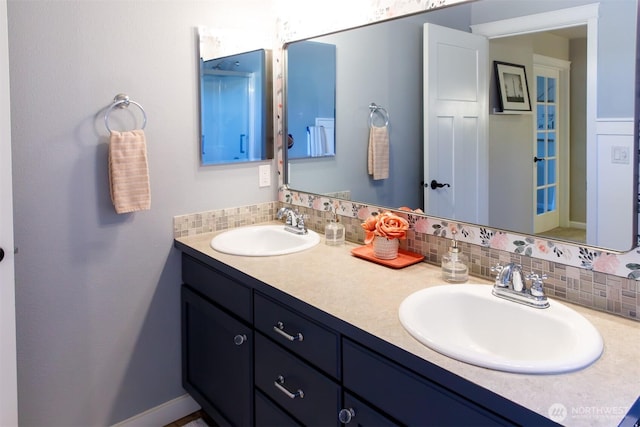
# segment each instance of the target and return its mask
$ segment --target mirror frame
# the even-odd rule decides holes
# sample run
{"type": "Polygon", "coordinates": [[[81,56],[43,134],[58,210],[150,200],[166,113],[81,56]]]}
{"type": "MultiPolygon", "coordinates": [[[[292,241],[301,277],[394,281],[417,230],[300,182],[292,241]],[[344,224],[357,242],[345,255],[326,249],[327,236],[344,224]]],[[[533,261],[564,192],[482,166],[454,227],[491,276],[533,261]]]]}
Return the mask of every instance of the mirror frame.
{"type": "MultiPolygon", "coordinates": [[[[602,248],[573,242],[539,237],[519,232],[513,232],[481,225],[464,223],[427,215],[408,214],[419,220],[423,219],[436,225],[455,224],[462,228],[469,228],[476,237],[469,238],[459,234],[460,240],[473,244],[493,248],[577,267],[635,279],[640,277],[640,264],[637,233],[638,221],[638,209],[637,202],[634,206],[635,211],[631,241],[633,245],[628,251],[602,248]],[[494,235],[502,235],[514,242],[514,247],[496,247],[476,236],[488,232],[494,235]],[[620,265],[613,271],[596,267],[592,262],[597,257],[610,257],[616,258],[616,263],[620,265]],[[538,240],[548,241],[548,248],[555,248],[551,252],[531,250],[531,246],[538,240]],[[515,242],[523,243],[519,247],[515,242]]],[[[279,196],[279,201],[311,207],[336,204],[342,206],[339,214],[349,217],[359,217],[355,212],[362,210],[373,211],[382,209],[389,210],[397,210],[362,202],[348,201],[290,188],[288,184],[288,172],[286,150],[286,138],[278,142],[278,154],[281,185],[279,196]]],[[[286,71],[286,45],[292,42],[327,35],[333,33],[318,31],[314,34],[299,35],[287,27],[286,37],[279,37],[282,42],[281,48],[282,66],[278,76],[282,90],[278,91],[280,113],[277,123],[279,135],[283,136],[286,131],[286,110],[283,103],[286,98],[283,75],[286,71]]],[[[425,9],[407,6],[405,11],[400,10],[397,15],[371,18],[367,22],[337,29],[332,32],[344,31],[362,26],[404,17],[455,4],[472,2],[475,0],[431,2],[425,9]]],[[[633,140],[636,148],[639,139],[638,130],[640,119],[640,97],[635,96],[633,140]]],[[[638,150],[634,150],[633,156],[634,168],[634,188],[638,188],[637,176],[638,162],[638,150]]],[[[640,44],[636,42],[636,62],[640,64],[640,44]]],[[[640,88],[639,66],[636,66],[636,87],[640,88]]],[[[640,17],[640,4],[638,4],[638,14],[640,17]]],[[[426,234],[442,235],[435,232],[431,233],[426,234]]]]}

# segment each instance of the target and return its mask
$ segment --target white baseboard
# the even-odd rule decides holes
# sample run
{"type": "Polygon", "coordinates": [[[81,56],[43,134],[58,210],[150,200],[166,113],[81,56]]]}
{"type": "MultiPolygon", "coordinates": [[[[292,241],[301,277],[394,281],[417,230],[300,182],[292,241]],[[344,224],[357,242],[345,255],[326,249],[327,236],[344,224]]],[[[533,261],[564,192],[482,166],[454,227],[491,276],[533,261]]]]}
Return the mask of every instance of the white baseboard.
{"type": "Polygon", "coordinates": [[[586,224],[587,223],[583,222],[570,221],[569,227],[578,229],[582,229],[586,230],[586,224]]]}
{"type": "Polygon", "coordinates": [[[181,396],[150,409],[114,425],[111,427],[136,427],[163,426],[186,416],[201,409],[189,394],[185,394],[181,396]]]}

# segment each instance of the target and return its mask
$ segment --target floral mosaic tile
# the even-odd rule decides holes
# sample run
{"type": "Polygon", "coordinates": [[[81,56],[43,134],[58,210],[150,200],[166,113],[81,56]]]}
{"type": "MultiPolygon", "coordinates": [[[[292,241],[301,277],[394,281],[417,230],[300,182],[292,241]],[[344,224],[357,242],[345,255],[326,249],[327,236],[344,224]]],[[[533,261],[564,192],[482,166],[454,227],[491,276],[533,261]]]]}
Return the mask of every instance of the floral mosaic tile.
{"type": "MultiPolygon", "coordinates": [[[[625,254],[613,254],[593,248],[514,234],[482,227],[396,211],[410,222],[410,229],[406,240],[401,242],[401,248],[425,255],[425,262],[436,265],[440,264],[442,254],[446,253],[454,230],[463,252],[469,255],[471,274],[493,280],[495,275],[490,268],[498,263],[518,262],[527,270],[546,274],[547,291],[550,296],[632,319],[637,320],[640,307],[640,283],[635,280],[639,258],[635,250],[625,254]]],[[[382,208],[324,196],[292,191],[283,186],[279,192],[279,198],[282,203],[293,206],[309,216],[308,226],[321,234],[325,225],[334,212],[345,226],[347,240],[357,243],[364,243],[364,232],[360,223],[373,212],[380,212],[382,208]]]]}

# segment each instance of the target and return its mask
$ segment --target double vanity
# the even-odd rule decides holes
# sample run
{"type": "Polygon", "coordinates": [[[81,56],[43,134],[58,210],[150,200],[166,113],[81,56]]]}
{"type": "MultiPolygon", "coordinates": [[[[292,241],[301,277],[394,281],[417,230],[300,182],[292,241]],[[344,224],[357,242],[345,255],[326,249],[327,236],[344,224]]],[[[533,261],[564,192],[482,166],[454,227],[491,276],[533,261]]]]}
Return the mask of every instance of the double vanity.
{"type": "Polygon", "coordinates": [[[182,252],[183,383],[188,392],[220,425],[337,425],[349,423],[363,425],[532,425],[618,425],[640,393],[640,329],[637,322],[552,300],[550,309],[530,308],[492,296],[490,282],[473,278],[473,285],[449,285],[442,282],[440,269],[422,262],[397,271],[350,255],[356,245],[328,246],[321,243],[283,256],[239,256],[212,249],[213,233],[177,238],[174,245],[182,252]],[[493,346],[495,354],[474,353],[465,332],[493,346]],[[545,335],[545,326],[555,321],[554,334],[545,335]],[[430,345],[433,338],[445,347],[430,345]],[[527,351],[513,349],[529,345],[527,351]]]}

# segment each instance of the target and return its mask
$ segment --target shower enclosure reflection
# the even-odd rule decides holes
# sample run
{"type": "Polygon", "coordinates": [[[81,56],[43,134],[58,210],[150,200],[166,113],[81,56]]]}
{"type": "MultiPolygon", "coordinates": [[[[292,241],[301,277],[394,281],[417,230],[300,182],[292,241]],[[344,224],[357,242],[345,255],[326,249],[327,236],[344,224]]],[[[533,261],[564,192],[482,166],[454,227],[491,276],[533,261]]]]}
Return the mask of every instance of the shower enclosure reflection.
{"type": "Polygon", "coordinates": [[[208,50],[201,45],[205,39],[201,38],[200,55],[200,97],[201,161],[203,165],[256,161],[272,158],[272,139],[269,135],[271,113],[270,52],[262,49],[219,58],[205,59],[202,54],[208,50]]]}

